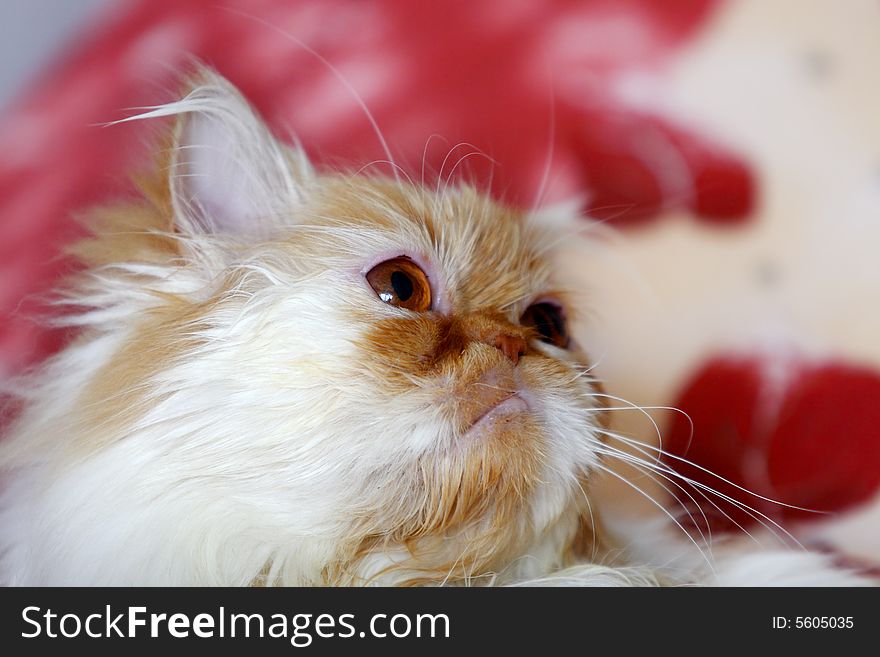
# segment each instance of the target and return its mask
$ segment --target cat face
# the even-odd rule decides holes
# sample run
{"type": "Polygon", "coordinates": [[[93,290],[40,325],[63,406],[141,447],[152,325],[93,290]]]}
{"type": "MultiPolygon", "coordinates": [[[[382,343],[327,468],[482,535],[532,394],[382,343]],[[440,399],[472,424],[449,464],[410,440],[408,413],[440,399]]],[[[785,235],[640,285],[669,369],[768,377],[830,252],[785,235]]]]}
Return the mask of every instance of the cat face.
{"type": "MultiPolygon", "coordinates": [[[[519,214],[499,207],[468,189],[439,196],[389,181],[346,179],[324,181],[304,207],[305,227],[295,228],[285,246],[292,259],[311,260],[314,289],[302,296],[292,335],[314,334],[303,369],[292,359],[290,376],[319,388],[322,400],[302,410],[303,417],[314,417],[319,446],[348,473],[339,499],[345,499],[363,542],[357,553],[385,551],[391,546],[408,545],[404,566],[427,579],[447,576],[456,560],[466,569],[495,569],[561,523],[569,534],[581,508],[583,479],[595,460],[596,387],[584,374],[583,354],[566,337],[564,298],[552,282],[538,232],[519,214]],[[317,298],[325,299],[319,314],[305,309],[317,298]],[[319,373],[311,369],[315,357],[324,365],[319,373]]],[[[281,307],[298,296],[293,282],[281,307]]]]}
{"type": "Polygon", "coordinates": [[[102,522],[104,535],[93,524],[92,559],[161,572],[166,580],[195,583],[332,583],[454,581],[489,574],[540,574],[561,565],[586,530],[584,483],[596,461],[599,404],[584,354],[568,339],[566,297],[551,277],[542,233],[524,213],[498,206],[468,187],[433,191],[399,180],[315,174],[300,153],[278,144],[227,82],[205,72],[188,98],[151,113],[181,115],[165,160],[144,204],[105,213],[95,236],[76,250],[93,267],[78,284],[76,302],[89,308],[80,320],[88,333],[61,358],[89,361],[65,385],[68,411],[55,413],[67,436],[59,461],[65,463],[57,485],[77,491],[55,500],[57,522],[77,522],[63,497],[86,504],[89,519],[79,531],[85,543],[88,523],[102,522]],[[131,525],[131,534],[107,528],[131,525]]]}

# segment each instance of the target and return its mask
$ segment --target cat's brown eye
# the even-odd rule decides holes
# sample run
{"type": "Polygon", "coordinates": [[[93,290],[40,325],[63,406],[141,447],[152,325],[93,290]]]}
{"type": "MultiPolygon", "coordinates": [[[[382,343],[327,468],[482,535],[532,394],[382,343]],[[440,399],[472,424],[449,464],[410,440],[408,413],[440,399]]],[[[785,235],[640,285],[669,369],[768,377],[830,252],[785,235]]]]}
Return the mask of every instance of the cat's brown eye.
{"type": "Polygon", "coordinates": [[[367,281],[382,301],[391,305],[418,312],[430,311],[431,305],[431,295],[430,286],[426,275],[418,265],[410,259],[405,257],[398,257],[378,264],[366,274],[367,281]]]}
{"type": "Polygon", "coordinates": [[[552,303],[543,302],[529,306],[521,317],[521,324],[534,329],[542,341],[564,349],[569,347],[570,339],[564,314],[560,307],[552,303]]]}

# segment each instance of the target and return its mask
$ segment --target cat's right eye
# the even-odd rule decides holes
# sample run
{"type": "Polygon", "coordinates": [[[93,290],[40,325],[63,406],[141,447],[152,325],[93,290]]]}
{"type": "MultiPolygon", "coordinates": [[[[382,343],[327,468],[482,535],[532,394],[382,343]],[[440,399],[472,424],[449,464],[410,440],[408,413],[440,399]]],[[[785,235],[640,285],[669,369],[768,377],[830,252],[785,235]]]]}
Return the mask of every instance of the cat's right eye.
{"type": "Polygon", "coordinates": [[[539,339],[546,343],[551,344],[563,349],[568,349],[570,341],[565,316],[561,307],[551,302],[541,302],[529,306],[520,319],[522,324],[535,330],[539,339]]]}
{"type": "Polygon", "coordinates": [[[431,291],[427,276],[419,266],[409,258],[403,256],[378,263],[366,275],[366,280],[382,301],[391,305],[418,312],[424,312],[431,309],[431,291]]]}

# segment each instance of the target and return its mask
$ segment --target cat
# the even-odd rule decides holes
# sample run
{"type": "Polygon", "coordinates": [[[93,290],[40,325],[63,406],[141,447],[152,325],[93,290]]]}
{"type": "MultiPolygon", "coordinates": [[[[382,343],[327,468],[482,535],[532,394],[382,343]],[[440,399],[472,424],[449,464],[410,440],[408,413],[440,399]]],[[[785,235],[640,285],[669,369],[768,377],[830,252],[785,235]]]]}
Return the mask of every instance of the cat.
{"type": "Polygon", "coordinates": [[[863,580],[817,554],[779,552],[741,555],[724,571],[721,561],[668,568],[627,558],[602,529],[588,486],[602,466],[606,402],[589,360],[568,329],[574,312],[565,289],[554,278],[547,251],[554,237],[535,213],[505,207],[465,185],[435,191],[405,178],[317,172],[300,148],[279,143],[237,90],[216,73],[200,68],[182,99],[136,118],[177,117],[151,174],[139,180],[144,198],[99,209],[90,219],[91,235],[71,248],[84,265],[61,298],[71,309],[57,321],[79,330],[76,338],[16,391],[21,410],[0,445],[0,581],[7,585],[277,585],[548,584],[621,585],[768,583],[856,584],[863,580]]]}

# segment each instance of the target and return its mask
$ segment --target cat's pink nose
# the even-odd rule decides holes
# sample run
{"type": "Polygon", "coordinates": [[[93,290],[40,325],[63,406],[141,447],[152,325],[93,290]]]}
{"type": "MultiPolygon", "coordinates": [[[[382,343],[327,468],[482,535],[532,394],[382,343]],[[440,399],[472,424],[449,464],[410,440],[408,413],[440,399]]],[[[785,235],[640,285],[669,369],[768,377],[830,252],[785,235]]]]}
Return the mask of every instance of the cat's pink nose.
{"type": "Polygon", "coordinates": [[[519,360],[526,352],[526,341],[522,336],[503,333],[499,333],[494,340],[494,346],[501,351],[512,361],[514,365],[518,364],[519,360]]]}

